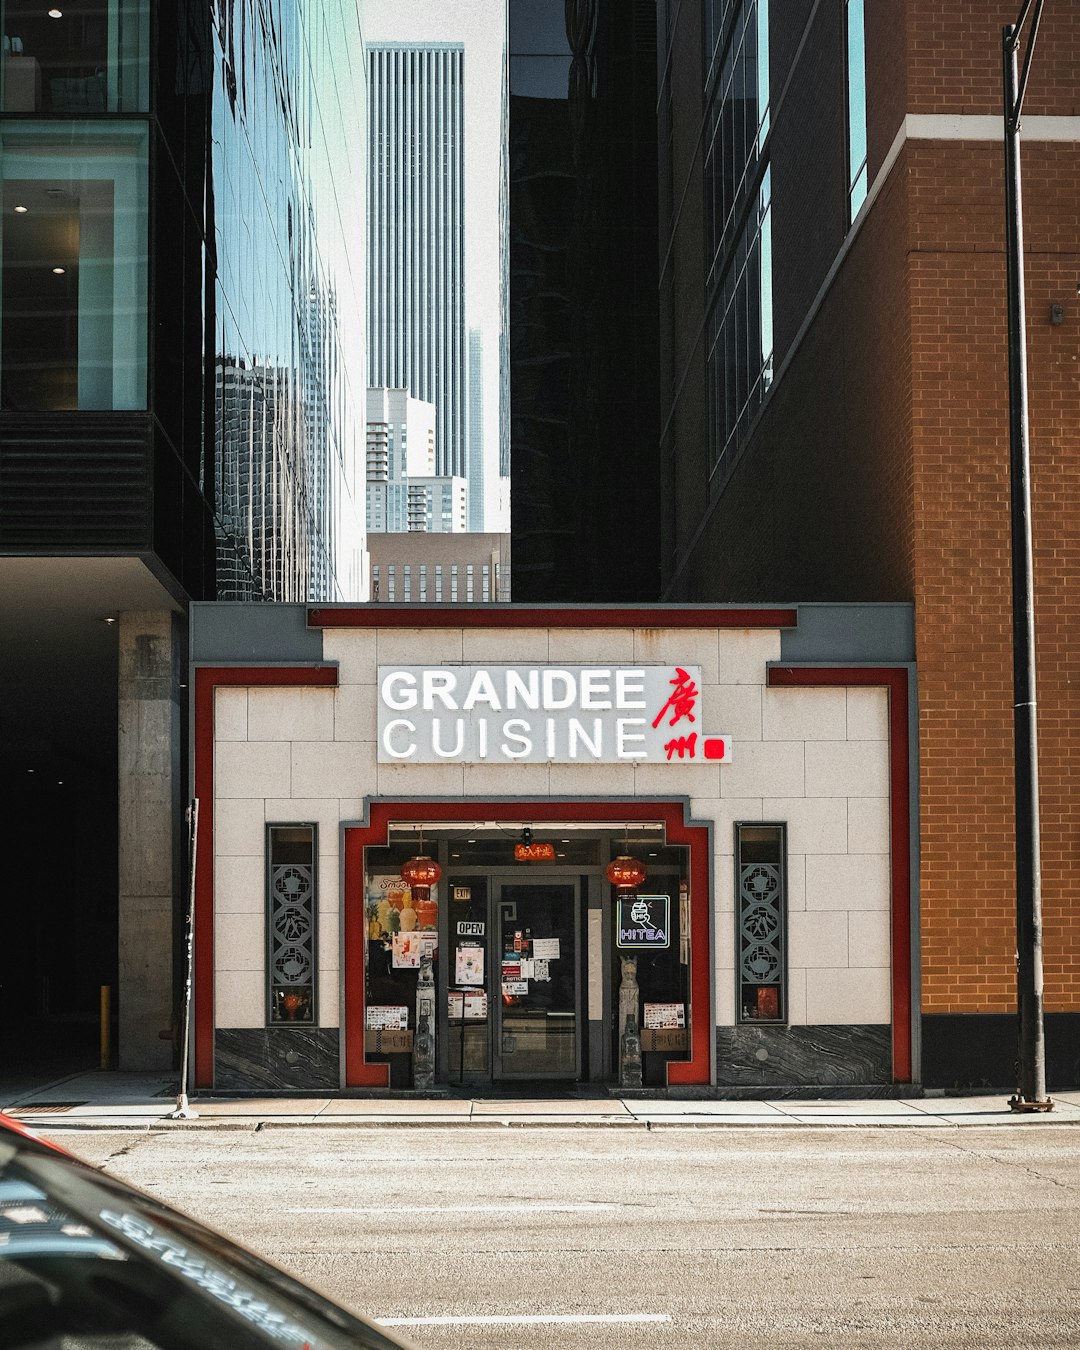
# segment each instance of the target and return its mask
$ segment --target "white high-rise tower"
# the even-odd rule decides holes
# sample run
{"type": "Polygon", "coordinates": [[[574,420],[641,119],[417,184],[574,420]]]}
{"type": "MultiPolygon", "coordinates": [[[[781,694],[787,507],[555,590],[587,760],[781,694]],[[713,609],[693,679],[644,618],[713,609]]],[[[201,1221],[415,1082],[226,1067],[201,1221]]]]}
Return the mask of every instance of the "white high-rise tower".
{"type": "Polygon", "coordinates": [[[509,528],[506,485],[509,434],[507,401],[503,395],[508,337],[505,288],[501,284],[506,256],[506,13],[505,0],[454,0],[454,4],[432,5],[429,0],[363,0],[368,72],[367,329],[369,386],[401,389],[436,408],[436,475],[465,478],[468,498],[468,529],[498,532],[509,528]]]}
{"type": "Polygon", "coordinates": [[[406,389],[412,397],[436,405],[436,471],[442,475],[465,475],[467,392],[464,294],[463,143],[463,48],[459,45],[409,46],[378,44],[369,46],[368,117],[368,295],[369,385],[406,389]]]}

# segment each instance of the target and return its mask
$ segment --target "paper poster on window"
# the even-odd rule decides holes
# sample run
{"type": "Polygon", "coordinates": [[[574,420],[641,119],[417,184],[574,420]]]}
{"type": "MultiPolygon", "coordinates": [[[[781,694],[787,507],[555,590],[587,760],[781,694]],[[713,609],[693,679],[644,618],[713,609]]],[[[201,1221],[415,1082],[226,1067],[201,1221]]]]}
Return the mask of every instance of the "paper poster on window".
{"type": "Polygon", "coordinates": [[[366,1010],[366,1025],[369,1030],[404,1030],[408,1028],[408,1008],[401,1006],[369,1006],[366,1010]]]}
{"type": "Polygon", "coordinates": [[[454,982],[459,985],[484,985],[484,948],[477,946],[459,946],[456,950],[454,982]]]}
{"type": "Polygon", "coordinates": [[[484,1020],[487,1016],[487,997],[485,993],[462,990],[450,990],[448,994],[448,1013],[451,1020],[484,1020]]]}
{"type": "Polygon", "coordinates": [[[545,959],[535,959],[532,963],[533,972],[532,977],[536,982],[549,982],[551,978],[550,974],[549,961],[545,959]]]}
{"type": "Polygon", "coordinates": [[[645,1002],[644,1007],[644,1027],[650,1029],[685,1028],[685,1004],[655,1003],[645,1002]]]}
{"type": "Polygon", "coordinates": [[[414,932],[399,932],[393,934],[391,939],[392,951],[392,966],[399,969],[412,968],[418,968],[420,963],[421,947],[419,934],[414,932]]]}
{"type": "Polygon", "coordinates": [[[515,996],[528,995],[528,981],[503,981],[502,986],[502,992],[507,995],[515,996]]]}
{"type": "Polygon", "coordinates": [[[534,938],[532,945],[532,957],[548,960],[556,960],[560,958],[560,938],[534,938]]]}

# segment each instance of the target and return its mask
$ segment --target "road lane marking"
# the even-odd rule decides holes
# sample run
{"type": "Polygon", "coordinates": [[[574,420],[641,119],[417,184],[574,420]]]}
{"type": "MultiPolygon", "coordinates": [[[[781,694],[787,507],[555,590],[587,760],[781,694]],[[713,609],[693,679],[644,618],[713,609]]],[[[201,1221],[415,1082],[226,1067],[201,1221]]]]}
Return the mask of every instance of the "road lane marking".
{"type": "Polygon", "coordinates": [[[514,1214],[615,1211],[626,1207],[620,1204],[599,1202],[562,1203],[539,1203],[529,1204],[488,1204],[432,1206],[407,1205],[397,1206],[320,1206],[287,1208],[284,1212],[288,1214],[401,1214],[416,1213],[439,1214],[461,1213],[478,1214],[514,1214]]]}
{"type": "Polygon", "coordinates": [[[550,1324],[611,1323],[671,1323],[672,1315],[659,1313],[634,1313],[630,1314],[567,1314],[442,1316],[407,1318],[374,1318],[379,1325],[412,1327],[440,1325],[444,1326],[550,1324]]]}

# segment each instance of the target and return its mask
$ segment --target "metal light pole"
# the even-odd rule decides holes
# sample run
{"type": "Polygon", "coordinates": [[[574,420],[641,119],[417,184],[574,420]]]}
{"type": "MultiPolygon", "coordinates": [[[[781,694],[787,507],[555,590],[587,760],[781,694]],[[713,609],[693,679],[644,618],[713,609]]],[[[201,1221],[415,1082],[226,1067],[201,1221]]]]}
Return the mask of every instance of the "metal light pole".
{"type": "Polygon", "coordinates": [[[1009,401],[1014,711],[1018,1029],[1019,1048],[1017,1092],[1008,1104],[1014,1111],[1048,1111],[1054,1106],[1046,1094],[1043,1007],[1042,934],[1032,548],[1022,201],[1020,162],[1020,117],[1044,0],[1025,0],[1016,23],[1003,28],[1004,120],[1009,401]],[[1022,74],[1018,74],[1021,33],[1032,9],[1031,31],[1023,61],[1022,74]]]}

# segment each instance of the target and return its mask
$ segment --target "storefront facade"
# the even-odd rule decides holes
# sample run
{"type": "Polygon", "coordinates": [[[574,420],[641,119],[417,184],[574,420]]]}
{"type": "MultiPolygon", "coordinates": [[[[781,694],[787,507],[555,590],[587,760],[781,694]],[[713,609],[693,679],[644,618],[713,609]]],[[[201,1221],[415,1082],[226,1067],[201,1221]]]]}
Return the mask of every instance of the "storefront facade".
{"type": "Polygon", "coordinates": [[[813,1087],[886,1090],[918,1079],[912,790],[916,778],[911,612],[907,605],[636,609],[483,607],[197,605],[192,609],[192,769],[200,820],[195,887],[194,1078],[200,1089],[339,1092],[459,1090],[475,1094],[536,1082],[731,1094],[813,1087]]]}

